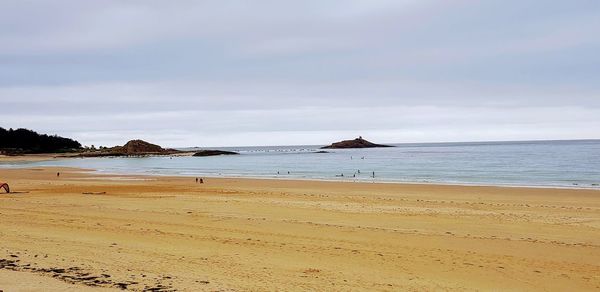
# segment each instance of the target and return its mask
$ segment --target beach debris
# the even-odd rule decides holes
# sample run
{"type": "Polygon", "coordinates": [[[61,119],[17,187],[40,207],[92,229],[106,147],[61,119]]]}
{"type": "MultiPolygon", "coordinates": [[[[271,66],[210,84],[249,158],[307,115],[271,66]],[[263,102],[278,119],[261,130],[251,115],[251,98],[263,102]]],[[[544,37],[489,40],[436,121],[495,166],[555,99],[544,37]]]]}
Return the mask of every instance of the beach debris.
{"type": "Polygon", "coordinates": [[[172,282],[162,282],[175,278],[172,276],[159,276],[152,279],[147,279],[151,282],[142,283],[132,280],[123,280],[122,277],[114,277],[107,273],[96,273],[81,267],[74,266],[70,267],[55,267],[57,266],[43,267],[37,265],[39,264],[22,263],[16,255],[9,255],[11,259],[6,259],[0,258],[0,270],[22,271],[26,271],[38,274],[45,275],[73,284],[81,284],[92,287],[112,287],[125,290],[146,291],[175,291],[172,282]],[[121,278],[120,280],[114,278],[121,278]]]}
{"type": "Polygon", "coordinates": [[[3,189],[7,192],[5,193],[10,193],[10,189],[8,184],[6,183],[4,183],[0,182],[0,189],[3,189]]]}
{"type": "Polygon", "coordinates": [[[106,192],[84,192],[81,194],[91,195],[95,195],[106,194],[106,192]]]}

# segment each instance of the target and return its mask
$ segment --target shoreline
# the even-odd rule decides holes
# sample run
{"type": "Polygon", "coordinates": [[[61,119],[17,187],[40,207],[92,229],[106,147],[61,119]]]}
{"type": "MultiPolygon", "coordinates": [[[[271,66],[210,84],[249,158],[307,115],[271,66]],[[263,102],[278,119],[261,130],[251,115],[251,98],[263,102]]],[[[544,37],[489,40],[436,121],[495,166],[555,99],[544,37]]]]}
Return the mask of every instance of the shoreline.
{"type": "MultiPolygon", "coordinates": [[[[496,192],[504,192],[511,197],[515,193],[532,193],[550,195],[554,193],[583,194],[588,194],[595,197],[600,194],[598,189],[557,187],[515,186],[491,185],[451,184],[443,183],[421,183],[387,182],[378,181],[372,182],[327,180],[313,179],[236,177],[232,176],[202,176],[207,180],[221,184],[228,184],[233,182],[243,184],[257,184],[271,186],[281,186],[285,185],[304,186],[355,188],[367,190],[372,189],[384,189],[392,192],[405,189],[416,190],[466,190],[470,192],[484,190],[496,192]]],[[[25,168],[0,168],[0,174],[8,172],[16,172],[51,173],[53,178],[56,172],[62,173],[57,182],[64,178],[65,173],[69,175],[69,179],[82,182],[86,180],[93,181],[133,183],[155,182],[166,181],[187,182],[195,185],[192,180],[196,176],[177,175],[121,173],[108,173],[89,168],[69,167],[38,166],[25,168]]],[[[11,186],[11,191],[15,190],[11,186]]]]}
{"type": "Polygon", "coordinates": [[[41,287],[59,278],[73,287],[94,286],[109,288],[210,291],[219,290],[385,290],[567,290],[590,291],[600,288],[600,201],[596,190],[522,188],[405,184],[351,183],[317,181],[211,178],[199,185],[187,176],[109,175],[73,168],[36,167],[28,169],[0,169],[0,178],[10,184],[15,194],[0,193],[0,263],[0,269],[20,272],[11,274],[11,282],[0,282],[7,290],[18,289],[33,274],[41,287]]]}
{"type": "MultiPolygon", "coordinates": [[[[429,185],[452,186],[477,187],[521,188],[546,189],[592,190],[595,191],[600,191],[600,186],[591,186],[547,185],[540,185],[498,184],[451,182],[433,182],[411,181],[383,180],[376,179],[371,181],[366,179],[360,180],[330,179],[320,178],[284,177],[285,173],[279,177],[275,175],[269,176],[253,176],[217,175],[195,174],[197,175],[175,174],[147,173],[125,172],[119,172],[105,171],[97,169],[89,169],[76,167],[34,166],[27,165],[21,166],[12,164],[13,167],[3,167],[0,164],[0,170],[5,169],[19,169],[42,168],[62,168],[79,170],[86,173],[102,175],[140,176],[157,177],[189,177],[187,178],[202,177],[216,179],[222,178],[225,179],[242,179],[271,180],[294,181],[311,181],[368,184],[429,185]]],[[[53,157],[48,159],[25,161],[28,162],[38,162],[56,159],[66,159],[77,158],[86,159],[79,157],[53,157]]],[[[17,162],[23,162],[23,160],[17,160],[17,162]]],[[[1,162],[3,157],[0,157],[1,162]]]]}
{"type": "MultiPolygon", "coordinates": [[[[530,181],[524,180],[517,182],[507,181],[509,182],[495,182],[493,176],[482,176],[479,182],[444,180],[443,176],[437,177],[437,180],[423,179],[416,176],[414,180],[408,179],[412,176],[402,176],[391,178],[379,177],[371,178],[368,171],[357,177],[350,175],[342,178],[336,177],[332,174],[329,176],[325,174],[304,169],[291,175],[266,173],[246,174],[221,174],[218,170],[213,173],[190,173],[184,169],[171,168],[176,173],[169,173],[169,168],[161,173],[154,172],[152,167],[138,172],[136,169],[122,170],[112,170],[108,167],[99,167],[92,170],[101,174],[126,175],[171,176],[221,178],[259,179],[276,180],[289,180],[322,181],[360,183],[405,184],[476,186],[482,186],[515,188],[575,189],[592,190],[600,190],[600,181],[596,182],[591,178],[581,178],[582,181],[573,180],[569,182],[563,182],[558,178],[551,180],[538,179],[539,183],[534,182],[536,177],[530,181]]],[[[29,164],[41,164],[54,161],[62,160],[66,161],[74,158],[87,159],[104,159],[109,157],[84,157],[54,153],[47,154],[30,154],[15,156],[0,155],[0,168],[28,168],[37,166],[29,164]]],[[[191,156],[193,150],[173,155],[168,155],[174,157],[182,157],[191,156]]],[[[85,161],[80,163],[75,161],[76,165],[68,167],[80,167],[85,168],[85,161]]],[[[165,157],[165,155],[149,155],[144,157],[165,157]]],[[[52,167],[52,165],[40,165],[44,167],[52,167]]],[[[114,157],[118,159],[127,159],[122,157],[114,157]]]]}
{"type": "Polygon", "coordinates": [[[421,185],[426,186],[430,185],[437,186],[452,186],[475,187],[485,187],[537,189],[552,189],[583,190],[589,190],[600,191],[600,186],[591,186],[587,187],[583,186],[540,185],[494,184],[465,183],[437,182],[403,181],[385,180],[376,180],[372,181],[362,180],[351,180],[316,178],[287,177],[265,176],[257,176],[213,175],[191,175],[179,174],[175,175],[171,174],[160,174],[117,172],[107,172],[100,170],[88,170],[92,173],[113,175],[161,177],[185,177],[189,178],[200,177],[215,179],[238,179],[261,180],[301,181],[307,181],[341,183],[368,184],[384,184],[415,185],[421,185]]]}
{"type": "Polygon", "coordinates": [[[58,156],[62,154],[55,153],[51,153],[53,154],[36,154],[14,155],[7,155],[1,154],[0,157],[0,162],[31,162],[46,161],[59,159],[64,158],[73,158],[71,157],[60,157],[58,156]]]}

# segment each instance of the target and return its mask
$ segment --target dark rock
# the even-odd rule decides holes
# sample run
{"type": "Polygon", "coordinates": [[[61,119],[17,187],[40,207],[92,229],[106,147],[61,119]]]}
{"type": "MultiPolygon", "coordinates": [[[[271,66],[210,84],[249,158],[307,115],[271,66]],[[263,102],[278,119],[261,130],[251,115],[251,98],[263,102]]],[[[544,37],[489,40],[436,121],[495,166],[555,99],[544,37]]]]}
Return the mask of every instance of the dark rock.
{"type": "Polygon", "coordinates": [[[328,146],[321,147],[321,149],[337,149],[358,148],[365,148],[388,147],[395,147],[393,146],[377,144],[370,142],[366,140],[361,137],[360,137],[353,140],[346,140],[339,142],[334,143],[328,146]]]}
{"type": "Polygon", "coordinates": [[[163,152],[164,150],[163,148],[155,144],[149,143],[142,140],[132,140],[128,142],[127,142],[120,150],[126,153],[127,154],[132,154],[150,152],[163,152]]]}
{"type": "Polygon", "coordinates": [[[192,156],[202,157],[209,156],[228,155],[239,155],[239,153],[235,152],[219,150],[202,150],[197,152],[192,156]]]}
{"type": "Polygon", "coordinates": [[[168,152],[171,150],[164,149],[160,146],[141,140],[132,140],[128,142],[123,146],[119,147],[112,148],[112,152],[122,153],[128,155],[136,155],[141,154],[156,153],[158,154],[168,152]]]}
{"type": "Polygon", "coordinates": [[[124,290],[128,288],[128,284],[126,283],[115,283],[114,286],[116,287],[124,290]]]}

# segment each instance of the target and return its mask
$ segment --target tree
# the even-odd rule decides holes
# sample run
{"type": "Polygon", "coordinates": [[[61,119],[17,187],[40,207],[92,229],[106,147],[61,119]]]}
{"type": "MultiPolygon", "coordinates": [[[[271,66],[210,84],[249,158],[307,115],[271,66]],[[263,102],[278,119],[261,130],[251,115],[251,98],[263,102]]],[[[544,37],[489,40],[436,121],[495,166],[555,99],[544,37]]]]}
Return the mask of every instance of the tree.
{"type": "Polygon", "coordinates": [[[72,151],[81,149],[81,144],[75,140],[54,135],[38,134],[37,132],[30,130],[21,128],[14,130],[11,127],[8,131],[0,126],[0,148],[2,152],[11,153],[47,153],[72,151]]]}

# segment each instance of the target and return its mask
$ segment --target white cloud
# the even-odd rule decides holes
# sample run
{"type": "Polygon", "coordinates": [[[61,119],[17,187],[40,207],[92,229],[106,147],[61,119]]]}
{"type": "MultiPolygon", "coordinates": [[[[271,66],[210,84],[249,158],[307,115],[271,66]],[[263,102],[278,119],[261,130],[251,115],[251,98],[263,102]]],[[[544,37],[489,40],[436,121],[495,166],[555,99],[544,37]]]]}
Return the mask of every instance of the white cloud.
{"type": "Polygon", "coordinates": [[[600,120],[599,54],[600,12],[594,2],[560,3],[541,1],[296,1],[241,1],[237,2],[183,1],[98,1],[72,1],[43,2],[3,1],[0,14],[0,104],[12,110],[2,116],[2,127],[27,127],[46,132],[72,135],[87,144],[115,145],[136,136],[171,146],[252,144],[290,144],[323,143],[360,134],[387,142],[418,141],[589,138],[597,137],[600,120]]]}

